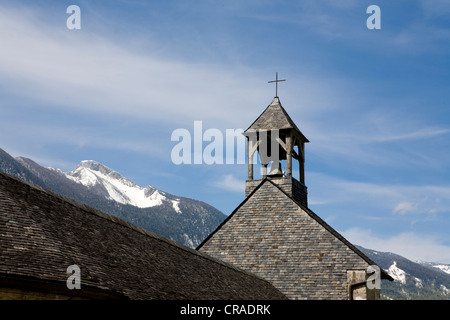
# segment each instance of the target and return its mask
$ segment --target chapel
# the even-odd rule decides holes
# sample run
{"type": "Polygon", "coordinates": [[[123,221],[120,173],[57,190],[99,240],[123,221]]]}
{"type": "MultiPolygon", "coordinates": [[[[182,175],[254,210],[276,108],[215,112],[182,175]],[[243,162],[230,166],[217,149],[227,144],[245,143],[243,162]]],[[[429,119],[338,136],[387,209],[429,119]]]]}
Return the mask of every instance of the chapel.
{"type": "Polygon", "coordinates": [[[389,275],[323,220],[308,207],[307,192],[305,181],[305,144],[309,142],[282,106],[277,94],[268,106],[243,134],[247,139],[248,180],[246,180],[245,200],[196,248],[200,251],[232,264],[267,280],[290,299],[331,299],[336,300],[357,299],[366,300],[380,298],[380,288],[367,279],[378,276],[382,279],[393,280],[389,275]],[[259,164],[262,175],[257,178],[253,168],[259,164]],[[297,162],[297,170],[293,169],[293,162],[297,162]],[[253,161],[256,153],[259,161],[253,161]],[[298,176],[294,176],[294,172],[298,172],[298,176]]]}

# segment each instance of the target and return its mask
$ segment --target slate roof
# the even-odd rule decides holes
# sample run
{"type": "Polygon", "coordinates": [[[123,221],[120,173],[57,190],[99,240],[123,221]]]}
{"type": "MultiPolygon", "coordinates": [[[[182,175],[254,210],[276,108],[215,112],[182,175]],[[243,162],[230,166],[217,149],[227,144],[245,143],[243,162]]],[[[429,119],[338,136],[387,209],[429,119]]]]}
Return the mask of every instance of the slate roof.
{"type": "Polygon", "coordinates": [[[0,287],[21,285],[32,287],[36,290],[59,290],[62,294],[109,298],[143,299],[285,299],[284,295],[263,279],[207,255],[183,246],[109,215],[27,183],[6,174],[0,173],[0,287]],[[66,289],[67,267],[76,264],[81,270],[81,290],[70,290],[66,289]]]}
{"type": "Polygon", "coordinates": [[[280,101],[278,97],[275,97],[270,104],[262,113],[252,124],[244,133],[252,129],[257,131],[260,130],[271,130],[276,129],[280,130],[287,129],[292,129],[299,134],[302,141],[305,142],[310,142],[301,132],[285,110],[282,106],[280,101]]]}
{"type": "MultiPolygon", "coordinates": [[[[347,299],[347,270],[364,270],[375,263],[354,246],[313,212],[292,198],[268,178],[265,178],[211,235],[200,244],[197,249],[258,275],[268,280],[290,299],[347,299]]],[[[382,269],[382,278],[391,279],[382,269]]]]}

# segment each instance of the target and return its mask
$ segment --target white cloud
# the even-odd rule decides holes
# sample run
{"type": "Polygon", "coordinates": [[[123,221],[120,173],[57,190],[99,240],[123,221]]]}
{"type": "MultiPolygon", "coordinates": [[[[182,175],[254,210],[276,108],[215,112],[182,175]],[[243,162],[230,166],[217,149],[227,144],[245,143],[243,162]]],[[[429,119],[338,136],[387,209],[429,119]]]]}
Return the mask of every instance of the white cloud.
{"type": "MultiPolygon", "coordinates": [[[[238,63],[223,62],[219,59],[209,63],[198,63],[175,54],[169,54],[171,49],[169,43],[163,47],[150,36],[143,34],[133,35],[136,39],[128,42],[114,34],[94,34],[83,28],[76,32],[47,23],[45,15],[11,8],[2,7],[0,11],[0,39],[2,46],[0,53],[0,81],[6,92],[19,96],[21,100],[31,102],[41,110],[48,107],[86,112],[148,119],[158,124],[167,123],[178,125],[200,119],[232,128],[248,126],[270,102],[272,91],[268,85],[268,67],[251,68],[238,63]],[[141,41],[147,42],[145,48],[160,48],[152,51],[138,46],[141,41]]],[[[291,114],[300,106],[302,118],[310,114],[336,108],[336,101],[345,96],[343,86],[352,86],[341,76],[317,75],[314,69],[306,73],[308,66],[306,62],[301,74],[292,75],[285,87],[286,92],[292,93],[284,99],[291,114]]],[[[204,51],[198,50],[197,61],[202,61],[201,56],[204,51]]],[[[197,43],[189,43],[195,47],[197,43]]]]}
{"type": "Polygon", "coordinates": [[[353,244],[361,245],[366,248],[384,252],[390,252],[398,254],[414,261],[421,260],[431,262],[445,263],[450,264],[450,246],[443,243],[443,241],[431,235],[416,234],[409,232],[400,233],[396,235],[384,237],[380,235],[375,235],[371,230],[356,228],[352,228],[341,232],[342,235],[353,244]]]}
{"type": "Polygon", "coordinates": [[[385,115],[386,110],[378,109],[361,115],[351,123],[336,127],[328,126],[328,120],[309,127],[304,132],[315,143],[307,146],[312,152],[318,155],[327,154],[330,159],[341,158],[348,162],[381,167],[411,167],[415,171],[419,167],[431,168],[447,166],[448,153],[444,151],[448,140],[441,139],[450,135],[450,128],[432,126],[422,123],[420,119],[413,119],[402,113],[385,115]],[[417,143],[421,143],[422,147],[418,150],[417,143]]]}
{"type": "Polygon", "coordinates": [[[423,128],[424,129],[416,130],[411,132],[399,133],[394,133],[389,136],[375,136],[370,138],[375,142],[384,142],[404,140],[418,140],[430,138],[443,135],[450,133],[450,129],[423,128]]]}
{"type": "MultiPolygon", "coordinates": [[[[259,67],[254,69],[238,64],[208,63],[195,63],[185,59],[165,56],[163,52],[169,50],[168,45],[156,53],[138,46],[124,45],[123,40],[114,35],[100,35],[83,28],[76,32],[68,30],[65,25],[57,27],[48,23],[44,12],[35,12],[14,8],[0,7],[0,41],[2,45],[0,52],[0,86],[14,104],[27,105],[27,115],[36,112],[40,115],[66,111],[92,115],[99,118],[130,119],[146,120],[148,126],[157,126],[170,131],[178,127],[190,128],[195,120],[203,120],[205,127],[246,128],[270,102],[272,91],[266,82],[270,79],[266,69],[259,67]]],[[[347,85],[345,79],[329,76],[316,76],[311,72],[291,76],[285,90],[292,93],[282,101],[291,114],[301,113],[302,119],[336,107],[335,101],[344,95],[341,86],[347,85]]],[[[71,128],[35,122],[27,128],[28,132],[34,130],[47,144],[63,142],[79,146],[92,145],[141,151],[149,150],[148,145],[124,136],[122,141],[107,135],[100,127],[76,134],[71,128]]],[[[17,132],[19,127],[24,125],[24,120],[16,117],[15,121],[0,119],[0,127],[12,127],[17,132]]],[[[146,42],[146,47],[157,48],[159,43],[147,44],[154,39],[141,34],[136,36],[146,42]]],[[[4,106],[17,111],[16,105],[4,106]]],[[[156,145],[154,154],[160,153],[156,145]]]]}
{"type": "Polygon", "coordinates": [[[0,81],[6,90],[30,101],[39,106],[48,105],[59,108],[68,108],[74,110],[130,116],[174,123],[189,119],[214,119],[218,121],[233,121],[232,113],[238,112],[242,115],[248,112],[240,106],[249,104],[245,97],[262,96],[263,86],[255,90],[255,74],[243,67],[235,66],[231,72],[229,66],[193,63],[166,59],[160,55],[123,47],[122,39],[107,38],[92,34],[82,29],[76,32],[46,24],[45,19],[39,20],[31,15],[23,16],[22,10],[1,8],[0,13],[0,39],[2,46],[0,53],[0,81]],[[237,78],[236,73],[242,74],[237,78]]]}
{"type": "Polygon", "coordinates": [[[412,211],[416,209],[417,207],[417,203],[414,203],[406,201],[401,201],[403,202],[398,203],[396,207],[393,210],[394,213],[405,214],[410,211],[412,211]]]}
{"type": "Polygon", "coordinates": [[[245,181],[237,178],[231,174],[224,174],[221,179],[218,179],[214,184],[215,186],[224,190],[235,192],[239,192],[244,193],[245,189],[245,181]]]}
{"type": "Polygon", "coordinates": [[[346,215],[349,216],[351,211],[356,216],[361,217],[383,219],[389,220],[394,219],[403,221],[412,225],[416,223],[425,221],[438,223],[438,221],[444,220],[450,212],[450,185],[418,185],[388,184],[352,181],[338,178],[315,172],[308,172],[307,178],[309,198],[311,206],[320,210],[326,208],[332,214],[333,207],[342,205],[352,208],[346,215]],[[364,214],[358,211],[363,210],[364,214]]]}

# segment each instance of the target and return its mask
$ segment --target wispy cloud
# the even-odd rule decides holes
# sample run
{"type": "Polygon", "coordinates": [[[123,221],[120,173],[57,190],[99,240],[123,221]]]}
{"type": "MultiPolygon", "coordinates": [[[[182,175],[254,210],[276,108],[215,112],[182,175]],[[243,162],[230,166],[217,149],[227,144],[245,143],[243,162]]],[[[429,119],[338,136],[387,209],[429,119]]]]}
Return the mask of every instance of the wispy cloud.
{"type": "MultiPolygon", "coordinates": [[[[450,133],[450,129],[423,128],[423,129],[418,130],[410,132],[394,134],[389,136],[376,136],[369,138],[374,142],[389,142],[405,140],[419,140],[431,138],[443,135],[450,133]]],[[[366,141],[369,142],[371,141],[366,141]]]]}
{"type": "Polygon", "coordinates": [[[341,232],[350,242],[371,249],[384,252],[392,252],[403,256],[414,261],[420,260],[425,261],[450,264],[450,245],[446,244],[441,240],[431,235],[426,235],[409,232],[405,232],[390,236],[383,236],[379,234],[375,234],[371,229],[352,228],[341,232]]]}
{"type": "Polygon", "coordinates": [[[393,213],[397,213],[404,214],[408,213],[408,212],[416,210],[417,206],[417,203],[414,203],[406,201],[402,201],[397,204],[393,210],[393,213]]]}
{"type": "Polygon", "coordinates": [[[334,158],[338,157],[353,163],[362,163],[379,167],[399,167],[403,168],[432,167],[445,167],[448,162],[448,153],[444,151],[448,146],[448,139],[443,139],[450,135],[450,128],[442,126],[430,125],[418,119],[408,118],[406,114],[400,114],[388,116],[377,116],[386,112],[382,109],[363,114],[352,116],[353,122],[349,124],[345,123],[338,126],[334,124],[327,126],[327,122],[318,123],[314,126],[309,126],[309,135],[315,143],[310,147],[311,151],[319,155],[328,154],[334,158]],[[416,148],[419,143],[421,148],[416,148]]]}
{"type": "MultiPolygon", "coordinates": [[[[244,13],[248,18],[278,24],[289,24],[302,30],[307,30],[307,35],[314,34],[319,38],[334,41],[352,42],[354,47],[369,49],[373,52],[391,57],[393,52],[400,52],[408,56],[412,55],[421,54],[430,50],[437,51],[443,49],[442,42],[450,39],[450,33],[445,23],[435,22],[439,18],[443,20],[450,14],[447,0],[427,1],[428,0],[385,2],[378,4],[381,10],[382,29],[378,32],[369,32],[366,27],[366,20],[369,16],[366,12],[367,7],[374,3],[359,1],[308,1],[298,2],[294,5],[288,4],[296,9],[280,13],[275,10],[270,11],[256,12],[248,10],[244,13]],[[410,11],[414,12],[414,15],[410,15],[410,11]]],[[[444,50],[450,50],[447,46],[444,50]]]]}
{"type": "Polygon", "coordinates": [[[413,221],[420,219],[427,220],[431,219],[439,222],[439,215],[446,215],[450,213],[450,185],[405,185],[362,182],[351,181],[325,175],[318,173],[309,173],[308,177],[310,182],[310,196],[313,202],[319,209],[321,204],[327,204],[328,206],[341,203],[350,203],[355,207],[367,207],[368,211],[367,216],[371,215],[375,212],[378,212],[379,217],[391,217],[396,214],[407,216],[413,221]]]}
{"type": "Polygon", "coordinates": [[[173,122],[182,122],[188,119],[212,119],[224,121],[232,121],[230,114],[243,111],[240,107],[240,103],[250,103],[245,100],[245,96],[261,93],[254,85],[254,76],[245,69],[244,76],[236,77],[235,73],[243,69],[230,71],[228,66],[194,63],[165,59],[159,55],[151,55],[131,47],[125,49],[121,44],[120,39],[107,38],[81,30],[77,33],[47,24],[45,20],[27,19],[16,9],[5,9],[0,11],[0,37],[2,44],[0,55],[0,81],[7,91],[26,99],[41,107],[65,108],[82,111],[130,116],[156,121],[173,122]]]}
{"type": "MultiPolygon", "coordinates": [[[[127,119],[147,121],[146,125],[168,131],[165,148],[169,142],[170,132],[178,127],[190,128],[194,120],[203,120],[205,127],[240,128],[249,125],[270,102],[271,97],[268,93],[266,69],[227,63],[217,61],[209,63],[193,62],[180,56],[165,55],[170,49],[169,44],[157,52],[140,47],[137,41],[130,41],[128,46],[123,45],[123,35],[119,36],[105,32],[97,34],[83,28],[79,31],[70,31],[63,26],[57,27],[46,19],[45,11],[34,11],[5,6],[0,9],[0,39],[2,46],[0,53],[0,78],[1,90],[5,98],[2,102],[6,109],[30,116],[48,114],[55,122],[58,114],[66,112],[89,115],[99,118],[110,118],[116,123],[127,119]],[[19,110],[14,104],[28,108],[19,110]]],[[[333,101],[342,96],[342,84],[345,80],[310,73],[292,76],[286,87],[292,93],[285,101],[291,112],[300,112],[303,118],[335,108],[333,101]],[[299,94],[297,88],[302,88],[299,94]]],[[[34,132],[49,144],[63,141],[67,144],[99,146],[142,152],[153,152],[147,143],[141,143],[142,139],[133,139],[125,133],[118,139],[116,135],[107,136],[108,132],[93,129],[78,131],[70,125],[41,122],[29,126],[24,132],[34,132]]],[[[16,114],[7,120],[0,118],[4,131],[7,126],[13,129],[10,133],[13,138],[27,122],[16,114]]],[[[162,147],[153,142],[156,155],[162,147]]],[[[146,42],[157,41],[152,38],[148,39],[141,35],[146,42]]],[[[148,47],[157,48],[159,43],[155,42],[148,47]]]]}
{"type": "Polygon", "coordinates": [[[238,192],[244,194],[245,188],[245,183],[246,182],[241,179],[236,178],[234,175],[230,174],[224,174],[224,175],[213,183],[215,186],[219,188],[227,191],[238,192]]]}

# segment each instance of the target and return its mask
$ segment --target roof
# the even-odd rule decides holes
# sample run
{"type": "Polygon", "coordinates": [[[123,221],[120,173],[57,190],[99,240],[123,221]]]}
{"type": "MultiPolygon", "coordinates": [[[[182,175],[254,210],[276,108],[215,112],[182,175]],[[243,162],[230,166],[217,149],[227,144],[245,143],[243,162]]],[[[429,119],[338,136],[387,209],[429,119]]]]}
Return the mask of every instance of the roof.
{"type": "Polygon", "coordinates": [[[250,130],[272,130],[276,129],[278,130],[291,129],[295,131],[299,136],[303,142],[310,142],[301,132],[296,125],[292,120],[286,111],[282,106],[280,101],[278,97],[274,97],[274,98],[270,104],[256,120],[252,124],[244,133],[250,130]]]}
{"type": "Polygon", "coordinates": [[[39,290],[59,289],[70,295],[83,294],[88,297],[139,299],[190,299],[194,300],[215,299],[284,299],[286,298],[267,281],[231,265],[157,235],[112,216],[30,184],[9,175],[0,173],[0,287],[23,285],[39,290]],[[81,273],[81,290],[68,290],[65,285],[68,278],[67,268],[74,264],[79,266],[81,273]]]}
{"type": "MultiPolygon", "coordinates": [[[[242,227],[241,232],[245,232],[247,237],[252,238],[252,237],[259,238],[260,243],[264,242],[260,235],[261,230],[269,229],[266,233],[270,249],[275,248],[282,248],[284,240],[287,246],[292,246],[286,250],[292,253],[296,246],[303,247],[316,247],[318,252],[322,250],[318,246],[327,247],[326,242],[333,243],[328,249],[335,254],[337,245],[336,240],[342,244],[338,247],[346,247],[368,265],[376,265],[376,263],[369,258],[323,220],[311,210],[303,205],[281,189],[278,185],[266,177],[227,218],[196,249],[200,250],[218,233],[238,214],[242,215],[241,219],[234,224],[242,227]],[[308,229],[305,222],[296,219],[300,214],[305,214],[311,218],[327,232],[323,232],[319,235],[317,229],[308,229]],[[271,242],[275,234],[279,234],[278,239],[283,242],[271,242]],[[290,203],[285,201],[281,195],[290,199],[290,203]],[[305,238],[299,236],[301,228],[305,238]],[[335,240],[329,237],[329,233],[333,236],[335,240]],[[302,209],[300,212],[294,208],[302,209]]],[[[384,270],[380,268],[382,279],[393,280],[384,270]]],[[[266,248],[260,248],[264,254],[275,255],[269,252],[266,244],[266,248]]],[[[236,234],[230,234],[229,238],[239,238],[236,234]]],[[[294,255],[293,259],[299,262],[300,256],[294,255]]],[[[227,242],[223,237],[215,243],[222,242],[227,242]]],[[[288,259],[286,256],[281,256],[282,261],[288,259]]],[[[212,254],[211,250],[205,250],[206,253],[212,254]]],[[[231,231],[232,227],[226,229],[231,232],[235,232],[235,230],[231,231]]],[[[301,262],[306,264],[306,258],[301,262]]],[[[256,273],[251,267],[251,272],[256,273]]],[[[229,242],[227,246],[233,246],[229,242]]],[[[249,247],[255,247],[253,243],[249,247]]],[[[246,257],[250,257],[247,251],[246,257]]],[[[318,263],[315,260],[311,263],[318,263]]],[[[348,260],[350,256],[346,254],[348,260]]],[[[249,250],[246,247],[244,251],[249,250]]]]}

